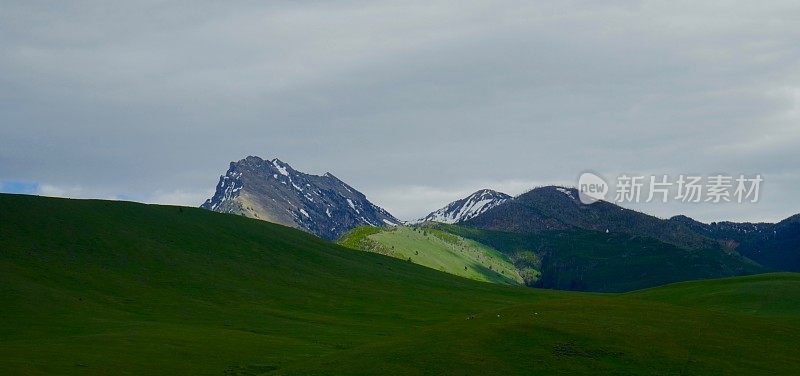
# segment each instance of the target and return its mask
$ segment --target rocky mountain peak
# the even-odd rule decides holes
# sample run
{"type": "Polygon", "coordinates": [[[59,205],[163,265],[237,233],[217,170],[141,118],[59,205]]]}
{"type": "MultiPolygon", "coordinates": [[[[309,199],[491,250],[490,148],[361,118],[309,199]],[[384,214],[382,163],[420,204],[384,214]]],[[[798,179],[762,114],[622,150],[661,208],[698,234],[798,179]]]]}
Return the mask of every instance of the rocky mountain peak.
{"type": "Polygon", "coordinates": [[[493,208],[512,198],[509,195],[489,189],[481,189],[462,199],[454,201],[446,206],[431,213],[426,216],[415,221],[415,223],[430,222],[455,223],[462,222],[473,218],[492,208],[493,208]]]}
{"type": "Polygon", "coordinates": [[[200,207],[213,211],[243,215],[301,229],[327,239],[335,239],[355,227],[365,225],[376,226],[397,225],[401,222],[383,209],[373,204],[361,193],[329,173],[321,176],[309,174],[298,171],[279,159],[266,160],[255,156],[249,156],[237,162],[232,162],[226,174],[221,176],[214,195],[200,207]]]}

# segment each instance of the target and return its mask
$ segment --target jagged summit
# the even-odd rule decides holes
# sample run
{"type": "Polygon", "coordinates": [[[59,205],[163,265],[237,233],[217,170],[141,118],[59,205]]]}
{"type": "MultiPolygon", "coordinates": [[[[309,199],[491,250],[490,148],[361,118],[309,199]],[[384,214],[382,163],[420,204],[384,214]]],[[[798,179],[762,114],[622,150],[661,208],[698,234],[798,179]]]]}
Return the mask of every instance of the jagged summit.
{"type": "Polygon", "coordinates": [[[401,222],[383,209],[373,204],[361,193],[328,172],[321,176],[299,172],[278,158],[267,160],[254,156],[249,156],[237,162],[232,162],[226,174],[221,176],[214,195],[200,207],[213,211],[238,214],[298,228],[327,239],[335,239],[355,227],[365,225],[375,226],[396,225],[401,222]]]}
{"type": "Polygon", "coordinates": [[[452,202],[446,206],[429,214],[426,216],[415,221],[413,223],[431,222],[454,223],[462,222],[473,218],[481,214],[490,209],[495,207],[512,198],[512,197],[506,194],[489,189],[483,189],[477,191],[465,198],[452,202]]]}

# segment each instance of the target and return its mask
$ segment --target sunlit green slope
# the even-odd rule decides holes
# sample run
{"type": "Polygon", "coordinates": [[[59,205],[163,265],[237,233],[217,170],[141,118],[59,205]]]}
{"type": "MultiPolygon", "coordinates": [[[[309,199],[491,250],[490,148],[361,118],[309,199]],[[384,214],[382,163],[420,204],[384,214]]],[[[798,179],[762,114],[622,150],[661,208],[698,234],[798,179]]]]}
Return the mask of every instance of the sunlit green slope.
{"type": "Polygon", "coordinates": [[[387,228],[362,227],[354,229],[340,240],[340,244],[356,249],[378,253],[405,260],[437,270],[475,280],[505,284],[522,284],[523,280],[518,271],[506,256],[480,243],[435,229],[398,226],[387,228]]]}

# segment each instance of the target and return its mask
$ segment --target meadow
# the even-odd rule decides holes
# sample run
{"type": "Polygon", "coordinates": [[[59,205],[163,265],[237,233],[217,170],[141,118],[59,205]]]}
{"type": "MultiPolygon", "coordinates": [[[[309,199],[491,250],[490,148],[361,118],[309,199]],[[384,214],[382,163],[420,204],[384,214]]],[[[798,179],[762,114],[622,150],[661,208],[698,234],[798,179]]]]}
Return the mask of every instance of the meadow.
{"type": "Polygon", "coordinates": [[[800,366],[795,345],[800,341],[800,274],[783,273],[689,282],[619,294],[570,292],[486,283],[447,274],[397,258],[345,248],[290,228],[250,219],[192,208],[92,200],[73,200],[2,194],[0,200],[0,374],[152,375],[175,374],[212,375],[402,374],[413,375],[462,374],[508,375],[597,374],[719,375],[796,374],[800,366]]]}

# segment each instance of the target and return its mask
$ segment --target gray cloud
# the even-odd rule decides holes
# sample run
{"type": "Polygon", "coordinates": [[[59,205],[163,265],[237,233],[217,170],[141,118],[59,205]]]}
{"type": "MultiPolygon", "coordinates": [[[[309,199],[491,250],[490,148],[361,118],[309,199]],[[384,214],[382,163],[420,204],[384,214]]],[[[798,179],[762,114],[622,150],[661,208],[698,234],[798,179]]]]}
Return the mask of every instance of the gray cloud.
{"type": "Polygon", "coordinates": [[[569,183],[587,168],[612,176],[622,172],[652,174],[762,173],[766,178],[763,201],[753,206],[672,205],[640,208],[664,217],[681,211],[704,220],[731,219],[775,220],[800,211],[800,205],[793,193],[800,182],[800,46],[800,5],[793,1],[742,2],[644,1],[493,2],[481,1],[356,2],[135,2],[78,1],[51,3],[4,1],[0,13],[0,181],[34,181],[64,195],[131,198],[141,201],[195,204],[211,190],[229,162],[247,155],[275,156],[311,173],[333,172],[400,217],[414,218],[484,185],[521,193],[525,184],[569,183]]]}

